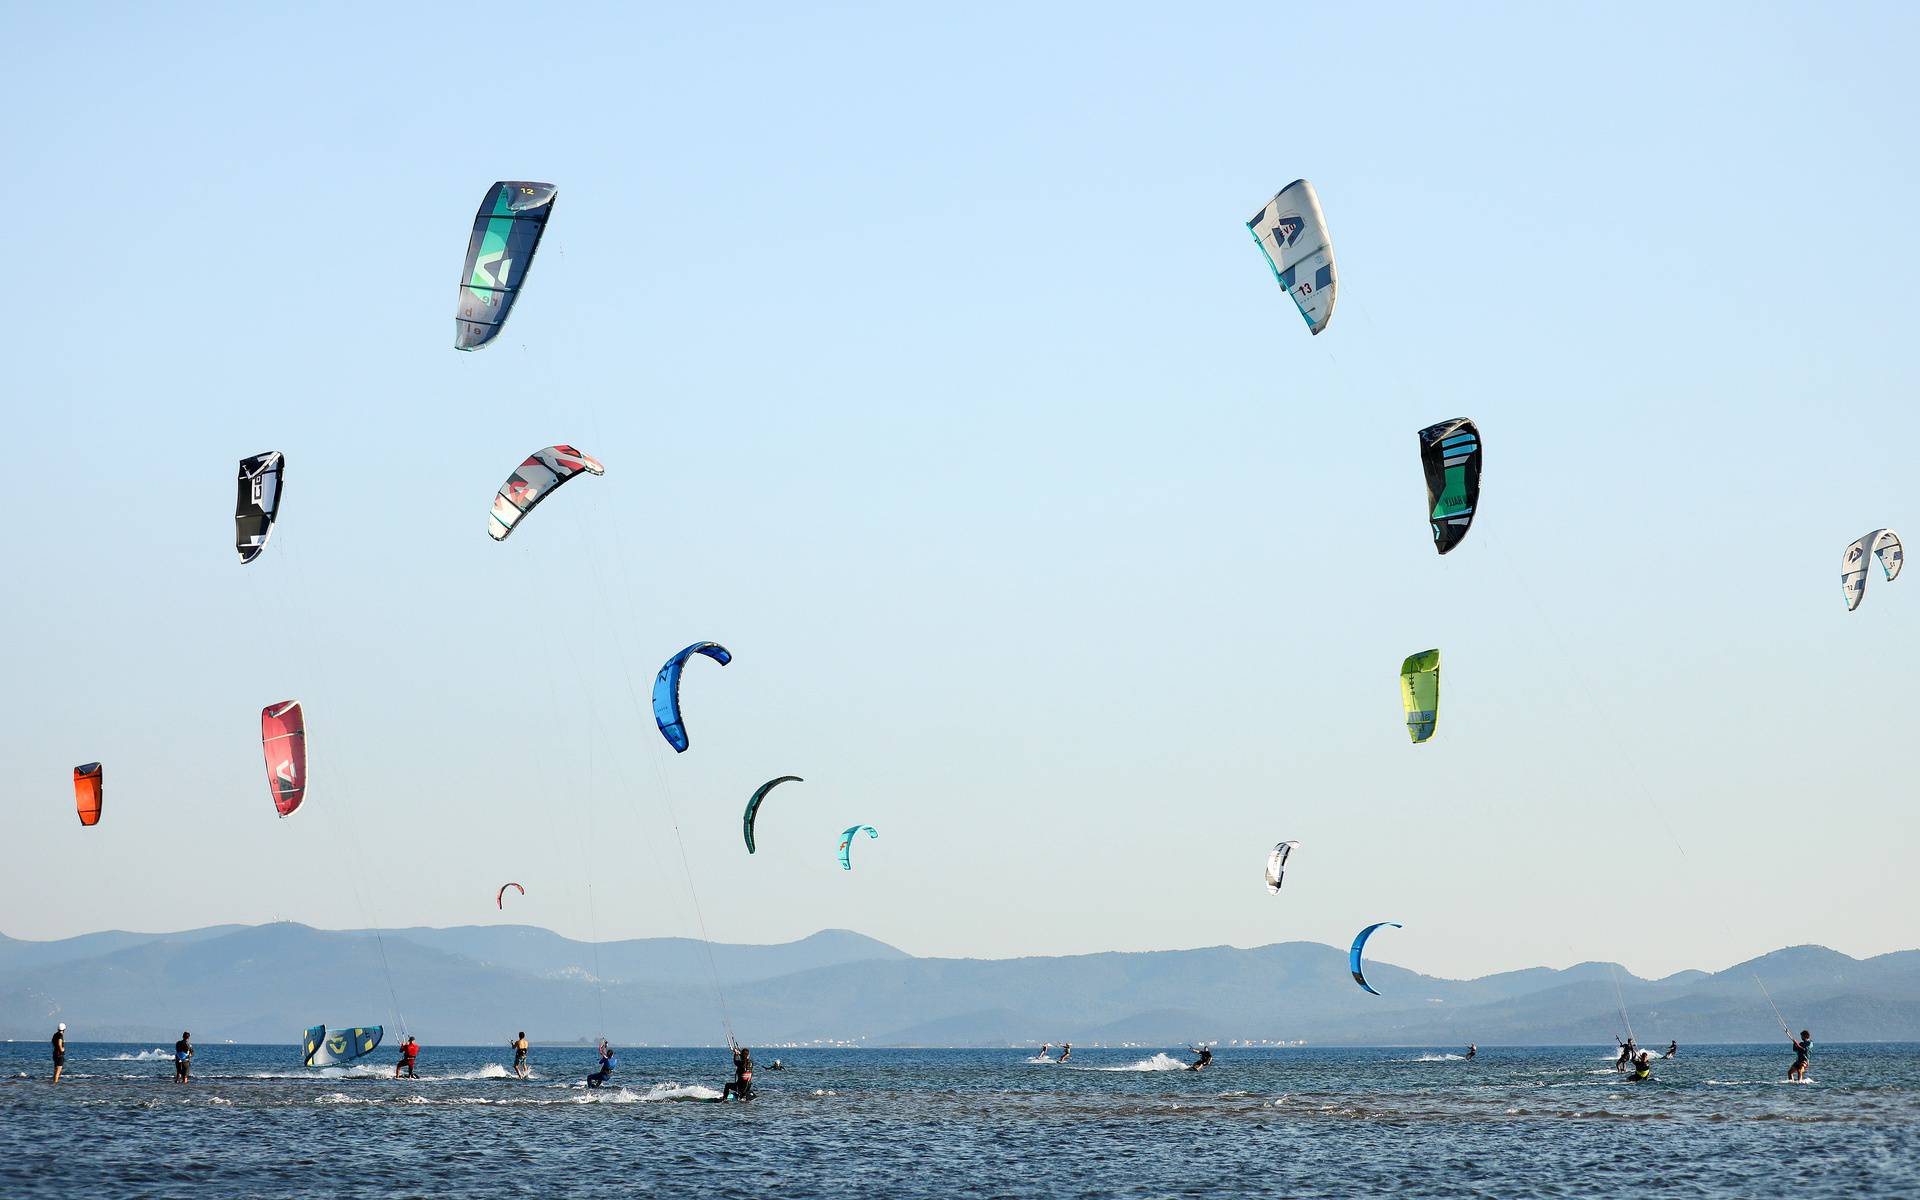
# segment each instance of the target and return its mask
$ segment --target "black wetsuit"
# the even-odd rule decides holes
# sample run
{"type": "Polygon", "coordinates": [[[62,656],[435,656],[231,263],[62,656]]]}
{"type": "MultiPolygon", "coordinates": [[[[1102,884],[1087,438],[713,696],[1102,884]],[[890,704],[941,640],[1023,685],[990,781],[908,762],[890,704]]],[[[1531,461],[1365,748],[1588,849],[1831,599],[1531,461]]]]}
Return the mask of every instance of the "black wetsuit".
{"type": "Polygon", "coordinates": [[[1800,1072],[1804,1078],[1804,1071],[1809,1062],[1811,1037],[1804,1041],[1790,1040],[1796,1056],[1789,1073],[1800,1072]]]}
{"type": "Polygon", "coordinates": [[[749,1101],[753,1098],[752,1079],[752,1062],[749,1051],[743,1049],[735,1052],[734,1057],[735,1078],[724,1086],[722,1098],[749,1101]]]}
{"type": "Polygon", "coordinates": [[[53,1065],[57,1067],[63,1066],[65,1061],[65,1041],[63,1032],[56,1032],[52,1039],[52,1051],[53,1065]]]}

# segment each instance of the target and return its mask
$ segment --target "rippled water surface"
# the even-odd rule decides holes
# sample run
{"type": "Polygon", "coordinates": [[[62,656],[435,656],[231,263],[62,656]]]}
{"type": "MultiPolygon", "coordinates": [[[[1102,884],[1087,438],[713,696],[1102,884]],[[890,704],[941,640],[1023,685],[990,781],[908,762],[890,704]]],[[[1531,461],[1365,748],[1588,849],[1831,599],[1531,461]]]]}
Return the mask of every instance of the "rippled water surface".
{"type": "Polygon", "coordinates": [[[760,1051],[755,1103],[711,1104],[728,1072],[724,1051],[624,1049],[613,1088],[587,1092],[590,1051],[535,1047],[533,1080],[513,1080],[498,1049],[426,1047],[418,1081],[394,1081],[388,1047],[355,1068],[303,1071],[293,1047],[199,1046],[191,1086],[171,1085],[170,1053],[153,1046],[73,1044],[65,1081],[52,1087],[44,1044],[0,1043],[0,1196],[527,1196],[680,1193],[710,1197],[916,1196],[937,1197],[1216,1195],[1228,1190],[1263,1196],[1592,1196],[1920,1196],[1920,1046],[1820,1046],[1808,1085],[1786,1085],[1784,1047],[1703,1047],[1657,1065],[1655,1081],[1634,1086],[1612,1071],[1604,1047],[1483,1049],[1475,1062],[1422,1049],[1224,1050],[1199,1074],[1152,1050],[1078,1048],[1066,1067],[1028,1061],[1029,1051],[760,1051]],[[776,1054],[791,1069],[767,1071],[776,1054]]]}

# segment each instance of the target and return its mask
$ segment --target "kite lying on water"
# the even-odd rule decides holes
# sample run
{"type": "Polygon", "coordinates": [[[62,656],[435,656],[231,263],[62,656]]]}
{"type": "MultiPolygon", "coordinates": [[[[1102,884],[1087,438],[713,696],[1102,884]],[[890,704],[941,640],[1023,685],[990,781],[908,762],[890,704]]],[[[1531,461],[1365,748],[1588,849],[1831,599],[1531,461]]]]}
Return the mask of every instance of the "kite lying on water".
{"type": "Polygon", "coordinates": [[[323,1024],[306,1029],[303,1037],[304,1065],[310,1067],[323,1067],[351,1061],[372,1052],[382,1042],[383,1026],[357,1027],[329,1032],[323,1024]]]}

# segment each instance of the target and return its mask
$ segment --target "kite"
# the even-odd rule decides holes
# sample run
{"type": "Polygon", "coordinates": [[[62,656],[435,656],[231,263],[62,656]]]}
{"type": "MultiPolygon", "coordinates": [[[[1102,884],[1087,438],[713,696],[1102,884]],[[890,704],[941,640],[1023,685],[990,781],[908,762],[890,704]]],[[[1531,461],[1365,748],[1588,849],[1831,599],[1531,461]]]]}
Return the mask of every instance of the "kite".
{"type": "Polygon", "coordinates": [[[266,706],[261,712],[261,734],[270,791],[276,809],[281,817],[292,815],[302,804],[307,784],[306,733],[301,705],[295,700],[266,706]]]}
{"type": "Polygon", "coordinates": [[[752,795],[743,814],[743,831],[747,848],[750,854],[755,853],[755,823],[760,805],[769,792],[777,785],[786,782],[796,782],[803,781],[801,777],[789,776],[781,776],[764,783],[752,795]]]}
{"type": "Polygon", "coordinates": [[[1481,469],[1481,441],[1476,427],[1470,419],[1461,418],[1432,425],[1420,431],[1421,456],[1427,486],[1429,518],[1437,552],[1445,555],[1465,539],[1478,505],[1481,469]]]}
{"type": "Polygon", "coordinates": [[[1874,531],[1852,543],[1847,549],[1843,558],[1843,591],[1849,612],[1855,610],[1862,601],[1869,571],[1869,556],[1877,556],[1889,583],[1897,578],[1903,564],[1903,549],[1897,534],[1890,529],[1882,528],[1874,531]]]}
{"type": "Polygon", "coordinates": [[[1333,251],[1326,221],[1313,186],[1303,178],[1284,187],[1246,225],[1282,286],[1289,293],[1314,336],[1325,329],[1332,315],[1337,287],[1333,251]]]}
{"type": "Polygon", "coordinates": [[[683,668],[689,658],[696,653],[709,657],[722,666],[729,664],[733,655],[717,642],[705,641],[690,645],[670,658],[659,671],[653,687],[652,700],[656,721],[661,733],[677,752],[685,752],[690,746],[680,706],[680,681],[683,668]]]}
{"type": "Polygon", "coordinates": [[[265,551],[276,519],[283,489],[284,457],[281,452],[271,451],[240,460],[237,485],[235,546],[242,564],[250,563],[265,551]]]}
{"type": "Polygon", "coordinates": [[[1403,662],[1400,681],[1407,728],[1413,744],[1427,742],[1435,734],[1439,688],[1439,672],[1440,652],[1435,649],[1409,656],[1403,662]]]}
{"type": "Polygon", "coordinates": [[[323,1024],[307,1028],[303,1036],[304,1066],[317,1068],[335,1065],[353,1060],[370,1053],[379,1046],[383,1036],[383,1026],[359,1027],[329,1032],[323,1024]]]}
{"type": "Polygon", "coordinates": [[[877,830],[870,826],[864,825],[856,825],[847,829],[843,834],[838,847],[838,853],[840,864],[845,870],[851,870],[850,853],[854,838],[860,831],[864,830],[870,838],[878,838],[877,830]]]}
{"type": "Polygon", "coordinates": [[[103,768],[101,763],[95,762],[74,767],[73,779],[77,813],[82,826],[92,827],[98,823],[102,815],[103,799],[103,768]]]}
{"type": "Polygon", "coordinates": [[[561,485],[582,472],[597,476],[604,475],[604,467],[599,461],[568,445],[554,445],[534,452],[512,473],[498,491],[489,516],[488,535],[497,541],[505,541],[519,521],[561,485]]]}
{"type": "Polygon", "coordinates": [[[1370,994],[1381,995],[1365,979],[1362,969],[1362,954],[1364,945],[1376,930],[1385,926],[1396,928],[1404,928],[1399,922],[1378,922],[1363,929],[1356,937],[1350,949],[1350,971],[1355,982],[1370,994]]]}
{"type": "Polygon", "coordinates": [[[518,296],[552,210],[558,190],[553,184],[504,180],[493,184],[475,216],[464,268],[456,319],[456,349],[470,351],[489,345],[504,324],[518,296]]]}
{"type": "Polygon", "coordinates": [[[506,890],[510,888],[517,890],[523,898],[526,894],[523,886],[516,882],[509,882],[502,885],[497,895],[497,907],[503,911],[504,907],[504,895],[506,890]]]}
{"type": "Polygon", "coordinates": [[[1288,840],[1277,844],[1270,853],[1266,868],[1265,877],[1267,889],[1271,893],[1276,893],[1281,890],[1285,865],[1293,849],[1300,844],[1297,840],[1288,840]]]}

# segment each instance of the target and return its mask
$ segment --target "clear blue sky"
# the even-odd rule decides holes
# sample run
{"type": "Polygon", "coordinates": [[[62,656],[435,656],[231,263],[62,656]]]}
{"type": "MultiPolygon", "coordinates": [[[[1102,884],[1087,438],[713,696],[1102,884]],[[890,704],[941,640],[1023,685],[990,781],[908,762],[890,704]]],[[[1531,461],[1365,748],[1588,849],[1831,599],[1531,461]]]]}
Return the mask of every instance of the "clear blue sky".
{"type": "Polygon", "coordinates": [[[1857,954],[1914,946],[1912,666],[1920,645],[1920,579],[1874,583],[1849,615],[1836,578],[1844,544],[1880,524],[1920,535],[1916,481],[1914,11],[1904,6],[1080,6],[608,8],[12,5],[0,12],[0,90],[12,212],[4,311],[11,504],[0,587],[0,828],[10,875],[0,929],[18,937],[287,917],[323,926],[487,922],[500,881],[527,885],[510,918],[603,937],[694,932],[662,789],[670,787],[714,937],[763,942],[846,925],[920,952],[987,956],[1348,937],[1370,920],[1402,920],[1378,956],[1446,976],[1604,956],[1651,974],[1814,940],[1857,954]],[[455,283],[473,209],[495,178],[553,180],[560,201],[522,303],[495,347],[452,350],[455,283]],[[1305,175],[1320,189],[1343,281],[1331,328],[1311,339],[1241,226],[1277,187],[1305,175]],[[1482,519],[1447,560],[1431,551],[1414,431],[1464,414],[1487,444],[1482,519]],[[571,484],[502,546],[483,533],[492,492],[526,452],[559,440],[601,457],[607,476],[571,484]],[[259,708],[302,699],[313,735],[313,797],[292,821],[273,817],[257,742],[259,708]],[[268,555],[243,570],[230,545],[234,462],[270,447],[288,454],[287,506],[268,555]],[[688,670],[689,754],[667,755],[644,699],[661,660],[706,637],[738,657],[688,670]],[[1404,654],[1443,649],[1440,735],[1408,745],[1394,677],[1404,654]],[[87,831],[72,816],[70,767],[107,763],[107,820],[87,831]],[[768,803],[754,859],[739,845],[739,808],[758,782],[804,775],[768,803]],[[1304,841],[1281,899],[1259,884],[1268,845],[1304,841]],[[843,874],[833,846],[854,821],[880,828],[843,874]]]}

